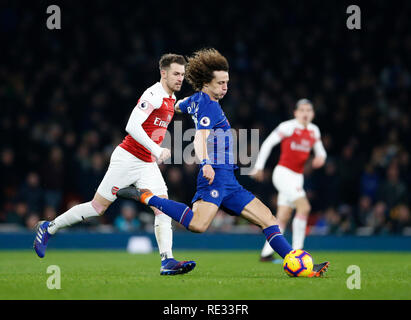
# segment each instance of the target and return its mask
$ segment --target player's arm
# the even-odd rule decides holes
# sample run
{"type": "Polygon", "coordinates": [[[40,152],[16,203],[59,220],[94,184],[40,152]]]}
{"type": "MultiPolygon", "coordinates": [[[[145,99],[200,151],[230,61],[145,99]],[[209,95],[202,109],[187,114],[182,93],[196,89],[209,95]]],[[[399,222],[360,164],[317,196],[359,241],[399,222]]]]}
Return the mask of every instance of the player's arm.
{"type": "Polygon", "coordinates": [[[262,145],[255,164],[253,172],[251,174],[254,179],[258,181],[262,181],[263,179],[263,171],[266,162],[274,146],[281,142],[282,138],[282,134],[281,134],[278,126],[265,140],[262,145]]]}
{"type": "Polygon", "coordinates": [[[175,112],[179,113],[183,113],[183,112],[185,113],[186,108],[185,103],[189,97],[185,97],[184,99],[178,100],[174,106],[175,112]]]}
{"type": "Polygon", "coordinates": [[[198,158],[202,163],[203,165],[202,170],[203,168],[203,176],[207,179],[209,180],[209,184],[212,184],[215,174],[214,170],[210,164],[206,163],[210,161],[207,150],[207,139],[210,133],[210,130],[206,129],[200,129],[202,130],[197,130],[194,139],[194,147],[195,153],[198,158]]]}
{"type": "Polygon", "coordinates": [[[312,165],[314,169],[321,168],[325,163],[325,159],[326,161],[327,154],[320,138],[314,145],[313,148],[315,156],[312,162],[312,165]]]}
{"type": "Polygon", "coordinates": [[[142,125],[154,109],[154,107],[149,103],[145,101],[141,101],[133,110],[129,119],[126,127],[126,131],[130,134],[132,138],[142,145],[147,149],[161,162],[165,160],[171,156],[171,150],[164,148],[162,148],[151,139],[147,134],[143,128],[142,125]]]}
{"type": "Polygon", "coordinates": [[[327,155],[326,151],[321,140],[321,135],[319,129],[316,132],[317,140],[313,146],[314,156],[315,154],[314,160],[313,158],[312,165],[315,170],[316,169],[322,167],[325,163],[325,162],[327,155]]]}

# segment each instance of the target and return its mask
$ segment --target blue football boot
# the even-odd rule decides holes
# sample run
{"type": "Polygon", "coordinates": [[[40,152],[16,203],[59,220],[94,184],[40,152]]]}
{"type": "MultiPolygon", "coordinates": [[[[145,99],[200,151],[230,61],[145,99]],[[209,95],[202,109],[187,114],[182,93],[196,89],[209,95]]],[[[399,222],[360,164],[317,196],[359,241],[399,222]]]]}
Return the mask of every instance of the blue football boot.
{"type": "Polygon", "coordinates": [[[162,260],[162,264],[160,270],[160,275],[172,275],[183,274],[187,273],[191,271],[195,268],[196,264],[194,261],[178,261],[172,258],[162,260]]]}
{"type": "Polygon", "coordinates": [[[33,245],[33,247],[37,255],[41,258],[45,257],[45,253],[47,246],[48,241],[51,236],[52,235],[48,233],[47,229],[50,223],[49,221],[42,221],[38,222],[35,228],[37,232],[36,231],[36,236],[33,245]]]}

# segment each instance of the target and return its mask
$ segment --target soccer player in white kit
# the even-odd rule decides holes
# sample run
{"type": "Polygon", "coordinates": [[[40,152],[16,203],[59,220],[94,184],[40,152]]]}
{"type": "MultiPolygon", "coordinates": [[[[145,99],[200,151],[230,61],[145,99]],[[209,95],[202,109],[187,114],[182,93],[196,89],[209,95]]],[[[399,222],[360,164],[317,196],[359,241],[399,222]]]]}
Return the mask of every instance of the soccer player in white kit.
{"type": "MultiPolygon", "coordinates": [[[[77,223],[91,217],[102,215],[116,198],[117,190],[133,184],[139,188],[148,188],[159,197],[168,198],[167,188],[157,163],[161,163],[172,155],[170,150],[160,146],[166,133],[167,128],[173,117],[176,98],[173,92],[180,91],[184,79],[186,59],[182,56],[174,54],[164,54],[159,61],[161,80],[147,89],[140,98],[132,112],[126,127],[127,135],[121,144],[116,147],[111,156],[109,167],[92,201],[76,205],[52,221],[42,221],[38,223],[36,238],[34,242],[34,249],[40,258],[44,257],[48,239],[60,229],[77,223]]],[[[178,261],[173,258],[172,247],[172,231],[171,218],[164,214],[157,208],[152,207],[155,213],[154,230],[162,261],[160,271],[160,275],[170,275],[186,273],[192,270],[196,265],[194,261],[178,261]]]]}
{"type": "MultiPolygon", "coordinates": [[[[327,155],[322,143],[319,127],[311,122],[314,117],[313,104],[307,99],[301,99],[296,104],[294,112],[294,119],[283,122],[266,138],[261,147],[254,169],[252,177],[260,182],[263,181],[263,169],[273,147],[281,142],[281,150],[280,159],[273,172],[273,184],[278,191],[277,206],[277,216],[281,232],[284,233],[287,225],[291,217],[293,210],[297,209],[292,224],[292,245],[293,249],[303,249],[307,222],[311,207],[303,187],[304,181],[303,173],[305,164],[313,148],[315,156],[312,162],[312,166],[316,169],[323,166],[327,155]]],[[[273,251],[270,245],[266,242],[261,253],[260,261],[269,261],[273,260],[273,251]]]]}

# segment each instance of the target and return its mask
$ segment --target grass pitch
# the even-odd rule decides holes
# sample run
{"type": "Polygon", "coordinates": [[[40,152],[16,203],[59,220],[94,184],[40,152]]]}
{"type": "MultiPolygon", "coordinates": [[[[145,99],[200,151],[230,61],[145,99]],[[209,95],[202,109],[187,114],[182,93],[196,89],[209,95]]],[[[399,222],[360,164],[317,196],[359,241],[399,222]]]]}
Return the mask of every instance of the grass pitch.
{"type": "Polygon", "coordinates": [[[270,263],[262,263],[258,261],[259,251],[185,251],[175,250],[176,259],[194,259],[198,264],[190,274],[174,276],[159,276],[160,261],[157,253],[134,255],[119,251],[77,251],[49,250],[44,259],[39,259],[33,251],[0,251],[0,300],[15,299],[69,299],[73,300],[94,299],[183,300],[259,300],[302,299],[306,300],[329,299],[411,299],[411,253],[363,252],[333,252],[317,251],[311,252],[316,262],[330,260],[330,268],[324,278],[289,278],[283,271],[281,265],[270,263]],[[347,279],[352,275],[347,273],[347,268],[351,265],[358,265],[361,271],[361,289],[347,289],[347,279]],[[57,265],[61,272],[61,289],[47,289],[47,279],[55,273],[47,273],[47,268],[51,265],[57,265]]]}

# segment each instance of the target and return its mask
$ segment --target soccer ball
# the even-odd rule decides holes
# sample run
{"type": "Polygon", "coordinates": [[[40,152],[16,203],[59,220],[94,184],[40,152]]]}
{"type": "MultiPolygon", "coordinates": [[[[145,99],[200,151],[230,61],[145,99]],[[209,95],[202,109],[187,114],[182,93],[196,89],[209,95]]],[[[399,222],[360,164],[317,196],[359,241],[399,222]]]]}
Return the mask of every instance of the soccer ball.
{"type": "Polygon", "coordinates": [[[313,260],[311,255],[307,252],[303,250],[299,249],[298,250],[294,250],[287,254],[284,259],[283,266],[285,272],[291,277],[308,277],[311,275],[313,268],[313,260]]]}

